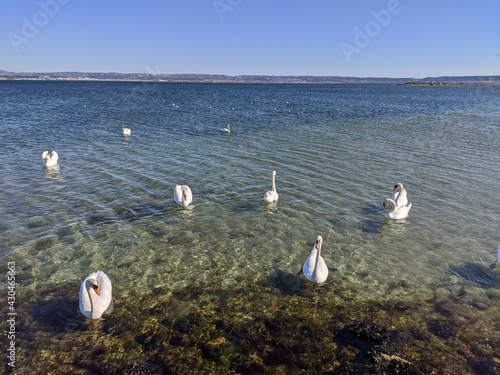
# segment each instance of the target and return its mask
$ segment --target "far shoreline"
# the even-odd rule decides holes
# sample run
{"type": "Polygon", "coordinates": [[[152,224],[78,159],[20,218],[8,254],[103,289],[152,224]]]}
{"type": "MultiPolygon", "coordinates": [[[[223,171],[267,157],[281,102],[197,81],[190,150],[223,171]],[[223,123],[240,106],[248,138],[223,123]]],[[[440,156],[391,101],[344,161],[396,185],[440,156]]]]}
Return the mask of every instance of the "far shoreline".
{"type": "Polygon", "coordinates": [[[371,80],[356,82],[340,82],[330,81],[322,82],[296,81],[286,81],[288,80],[268,82],[257,80],[196,80],[182,79],[176,80],[172,79],[168,80],[161,79],[157,80],[147,79],[107,78],[85,78],[57,77],[59,78],[4,77],[0,76],[0,82],[12,82],[14,81],[21,82],[112,82],[157,83],[188,83],[211,84],[284,84],[301,85],[301,84],[320,85],[391,85],[415,87],[500,87],[500,83],[494,82],[490,83],[486,82],[415,82],[406,82],[402,83],[385,81],[379,82],[369,81],[371,80]]]}
{"type": "Polygon", "coordinates": [[[445,76],[420,78],[406,77],[365,77],[343,76],[315,76],[303,75],[299,76],[279,75],[239,75],[209,74],[171,74],[161,73],[157,74],[139,73],[127,73],[105,72],[101,73],[83,72],[40,72],[18,73],[0,70],[0,81],[45,81],[98,82],[127,82],[160,83],[235,83],[274,84],[388,84],[406,86],[459,86],[500,86],[500,76],[483,76],[479,75],[463,76],[445,76]]]}
{"type": "Polygon", "coordinates": [[[500,86],[500,83],[476,83],[470,82],[472,83],[462,82],[409,82],[400,84],[398,85],[402,86],[427,86],[440,87],[444,86],[453,87],[457,87],[480,86],[500,86]]]}

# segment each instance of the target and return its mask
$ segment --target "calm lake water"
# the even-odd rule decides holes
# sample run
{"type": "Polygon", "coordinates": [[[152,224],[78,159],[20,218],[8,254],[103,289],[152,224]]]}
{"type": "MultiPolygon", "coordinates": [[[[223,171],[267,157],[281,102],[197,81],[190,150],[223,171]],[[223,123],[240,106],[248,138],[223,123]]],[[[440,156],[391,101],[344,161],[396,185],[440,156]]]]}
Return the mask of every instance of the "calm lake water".
{"type": "MultiPolygon", "coordinates": [[[[494,266],[500,241],[500,87],[412,87],[385,85],[290,85],[93,82],[5,82],[0,82],[0,196],[0,254],[6,275],[8,262],[16,262],[16,374],[155,373],[340,373],[397,368],[408,373],[495,373],[500,367],[500,272],[494,266]],[[99,269],[107,273],[113,284],[114,310],[99,321],[89,321],[78,311],[78,291],[83,278],[99,269]],[[297,274],[312,249],[316,235],[323,235],[322,255],[331,271],[325,284],[318,286],[297,274]],[[403,182],[413,205],[408,218],[397,222],[385,219],[382,203],[397,182],[403,182]],[[172,202],[175,184],[189,184],[194,195],[192,209],[184,210],[172,202]],[[265,207],[260,200],[270,187],[272,171],[277,170],[276,185],[280,197],[276,208],[265,207]],[[377,358],[373,336],[353,326],[359,324],[388,334],[377,358]],[[59,152],[59,167],[45,169],[41,155],[44,150],[59,152]],[[122,137],[122,125],[132,129],[131,137],[122,137]],[[368,342],[369,351],[349,336],[368,342]],[[221,131],[230,123],[231,134],[221,131]]],[[[7,282],[2,283],[2,301],[6,301],[7,282]]]]}

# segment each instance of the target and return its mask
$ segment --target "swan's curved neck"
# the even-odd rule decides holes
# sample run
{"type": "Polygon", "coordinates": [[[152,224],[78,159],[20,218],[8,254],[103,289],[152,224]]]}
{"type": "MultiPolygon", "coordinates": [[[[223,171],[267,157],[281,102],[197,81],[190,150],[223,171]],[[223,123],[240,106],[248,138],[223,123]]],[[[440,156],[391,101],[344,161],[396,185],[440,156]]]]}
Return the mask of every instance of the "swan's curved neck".
{"type": "Polygon", "coordinates": [[[273,172],[272,179],[272,191],[276,192],[276,186],[275,179],[275,175],[273,172]]]}
{"type": "Polygon", "coordinates": [[[317,271],[318,265],[319,262],[321,249],[322,244],[321,242],[317,248],[317,252],[316,257],[314,270],[313,274],[315,275],[317,271]]]}
{"type": "Polygon", "coordinates": [[[89,282],[90,285],[89,286],[87,289],[87,293],[88,293],[91,305],[91,318],[93,319],[97,319],[98,317],[98,313],[96,308],[98,304],[98,302],[96,298],[97,295],[93,288],[92,283],[89,282]]]}
{"type": "Polygon", "coordinates": [[[391,199],[387,199],[387,203],[388,201],[392,206],[392,210],[390,211],[394,211],[395,210],[397,206],[396,207],[396,203],[395,201],[391,199]]]}

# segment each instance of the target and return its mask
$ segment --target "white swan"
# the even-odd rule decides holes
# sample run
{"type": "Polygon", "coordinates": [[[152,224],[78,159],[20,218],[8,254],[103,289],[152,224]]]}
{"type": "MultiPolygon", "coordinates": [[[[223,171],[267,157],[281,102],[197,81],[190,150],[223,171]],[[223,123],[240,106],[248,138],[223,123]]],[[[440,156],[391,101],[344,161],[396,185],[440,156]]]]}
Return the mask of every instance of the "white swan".
{"type": "Polygon", "coordinates": [[[392,219],[403,219],[407,217],[412,206],[412,203],[410,202],[403,206],[396,206],[396,202],[393,199],[387,198],[383,205],[384,208],[388,208],[386,202],[390,204],[392,206],[392,210],[384,215],[387,216],[385,217],[392,219]]]}
{"type": "Polygon", "coordinates": [[[122,127],[122,129],[123,135],[128,136],[132,135],[131,134],[131,130],[130,128],[122,127]]]}
{"type": "Polygon", "coordinates": [[[263,197],[262,200],[266,203],[277,202],[279,198],[279,195],[276,190],[276,185],[275,181],[276,171],[273,171],[272,174],[272,190],[266,192],[263,197]]]}
{"type": "Polygon", "coordinates": [[[82,283],[80,288],[79,301],[80,310],[87,318],[94,319],[99,319],[106,310],[110,307],[112,299],[112,285],[108,276],[103,271],[98,271],[89,275],[88,275],[82,283]]]}
{"type": "Polygon", "coordinates": [[[393,190],[397,190],[392,197],[392,200],[394,200],[396,205],[396,207],[408,205],[407,192],[402,183],[398,182],[394,187],[393,190]]]}
{"type": "Polygon", "coordinates": [[[175,203],[176,203],[183,207],[187,207],[192,201],[193,198],[191,190],[188,185],[176,185],[174,189],[174,199],[175,203]]]}
{"type": "Polygon", "coordinates": [[[49,155],[48,151],[44,151],[42,154],[42,158],[44,159],[46,168],[47,167],[50,167],[55,166],[58,162],[58,155],[56,151],[52,151],[50,155],[49,155]]]}
{"type": "Polygon", "coordinates": [[[320,251],[321,253],[322,241],[323,241],[322,236],[318,235],[314,246],[304,264],[302,270],[306,278],[311,281],[315,283],[321,283],[325,282],[328,276],[328,269],[324,260],[321,256],[320,251]]]}
{"type": "Polygon", "coordinates": [[[227,128],[225,128],[221,129],[225,132],[229,134],[231,133],[230,124],[231,123],[228,123],[227,128]]]}

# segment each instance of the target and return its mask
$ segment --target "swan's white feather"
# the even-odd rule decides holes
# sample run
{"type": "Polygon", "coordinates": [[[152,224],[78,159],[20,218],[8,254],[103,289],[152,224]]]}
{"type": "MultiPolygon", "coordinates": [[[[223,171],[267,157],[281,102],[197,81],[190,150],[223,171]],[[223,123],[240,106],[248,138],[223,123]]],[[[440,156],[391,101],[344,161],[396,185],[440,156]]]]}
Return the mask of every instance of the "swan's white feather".
{"type": "Polygon", "coordinates": [[[394,190],[397,190],[394,194],[391,199],[395,201],[396,207],[402,206],[406,206],[408,203],[407,192],[402,183],[398,182],[394,187],[394,190]]]}
{"type": "Polygon", "coordinates": [[[183,207],[187,207],[191,203],[193,198],[191,190],[188,185],[176,185],[174,189],[174,202],[183,207]]]}
{"type": "Polygon", "coordinates": [[[44,163],[46,167],[51,167],[57,165],[58,161],[58,155],[56,151],[52,151],[50,155],[49,155],[48,151],[44,151],[42,154],[42,158],[44,159],[44,163]]]}
{"type": "Polygon", "coordinates": [[[403,219],[407,217],[412,206],[412,203],[410,202],[403,206],[396,206],[395,200],[391,199],[386,199],[386,202],[389,203],[392,208],[390,212],[385,213],[385,217],[396,220],[403,219]]]}
{"type": "Polygon", "coordinates": [[[279,198],[279,194],[277,193],[275,180],[276,172],[277,171],[273,171],[272,174],[272,188],[271,190],[266,192],[263,197],[262,200],[266,203],[268,203],[277,202],[279,198]]]}
{"type": "Polygon", "coordinates": [[[324,260],[321,256],[322,237],[318,236],[316,243],[312,249],[310,254],[304,263],[302,269],[305,277],[310,281],[316,283],[321,283],[325,282],[328,276],[328,268],[324,260]]]}

